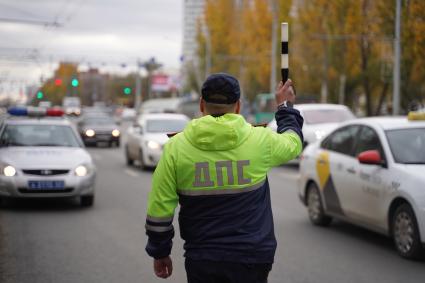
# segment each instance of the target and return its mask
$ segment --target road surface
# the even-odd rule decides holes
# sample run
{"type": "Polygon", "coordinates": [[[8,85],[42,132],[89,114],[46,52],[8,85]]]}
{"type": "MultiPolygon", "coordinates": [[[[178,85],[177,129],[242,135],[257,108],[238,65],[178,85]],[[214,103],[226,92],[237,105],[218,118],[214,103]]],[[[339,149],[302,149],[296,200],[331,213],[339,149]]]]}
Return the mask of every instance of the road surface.
{"type": "MultiPolygon", "coordinates": [[[[147,195],[151,184],[152,172],[145,172],[136,167],[126,167],[122,148],[88,148],[98,167],[98,177],[95,207],[84,209],[80,208],[77,201],[66,200],[9,201],[0,210],[0,282],[11,283],[88,282],[186,282],[182,247],[177,228],[172,255],[174,263],[174,272],[171,278],[166,281],[154,277],[152,269],[152,261],[144,251],[146,240],[144,226],[147,195]]],[[[424,282],[425,274],[425,263],[408,261],[399,257],[393,249],[391,240],[385,237],[351,225],[338,222],[327,228],[314,227],[310,223],[305,209],[298,200],[296,189],[298,174],[296,167],[280,167],[272,170],[269,175],[272,193],[275,227],[278,245],[275,261],[269,279],[271,283],[289,282],[312,283],[353,282],[358,283],[365,282],[424,282]]]]}

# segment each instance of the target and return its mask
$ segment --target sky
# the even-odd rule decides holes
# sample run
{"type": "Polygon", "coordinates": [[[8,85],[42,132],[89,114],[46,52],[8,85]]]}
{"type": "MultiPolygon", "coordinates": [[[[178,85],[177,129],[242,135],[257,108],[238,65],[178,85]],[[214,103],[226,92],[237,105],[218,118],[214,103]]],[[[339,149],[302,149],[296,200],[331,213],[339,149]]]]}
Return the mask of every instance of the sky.
{"type": "Polygon", "coordinates": [[[59,61],[63,60],[79,62],[83,67],[97,67],[106,72],[119,72],[124,73],[134,71],[138,58],[142,61],[154,57],[168,69],[177,69],[180,65],[180,60],[182,49],[183,2],[179,0],[0,0],[0,94],[7,87],[6,82],[16,85],[28,84],[32,82],[40,82],[40,77],[46,77],[51,76],[59,61]],[[47,25],[39,24],[28,24],[9,22],[8,19],[15,19],[47,23],[47,25]],[[57,22],[60,26],[52,24],[57,22]]]}

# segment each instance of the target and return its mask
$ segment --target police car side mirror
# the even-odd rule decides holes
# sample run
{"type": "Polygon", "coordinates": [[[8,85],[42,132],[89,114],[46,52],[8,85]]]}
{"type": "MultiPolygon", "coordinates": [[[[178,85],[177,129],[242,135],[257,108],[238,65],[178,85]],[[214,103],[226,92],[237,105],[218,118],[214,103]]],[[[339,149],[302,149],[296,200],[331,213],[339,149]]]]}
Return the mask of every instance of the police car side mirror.
{"type": "Polygon", "coordinates": [[[378,150],[369,150],[367,151],[361,152],[357,157],[358,161],[362,164],[375,165],[385,166],[385,162],[382,158],[378,150]]]}

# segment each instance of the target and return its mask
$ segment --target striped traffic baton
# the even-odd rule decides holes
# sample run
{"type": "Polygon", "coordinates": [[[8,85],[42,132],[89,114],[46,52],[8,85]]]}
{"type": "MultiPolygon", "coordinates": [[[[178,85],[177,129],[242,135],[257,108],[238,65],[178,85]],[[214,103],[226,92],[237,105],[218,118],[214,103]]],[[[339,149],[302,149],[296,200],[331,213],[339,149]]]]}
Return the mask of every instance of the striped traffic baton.
{"type": "Polygon", "coordinates": [[[282,82],[284,83],[288,80],[289,74],[289,49],[288,38],[289,34],[288,29],[288,23],[285,22],[281,24],[281,70],[282,82]]]}

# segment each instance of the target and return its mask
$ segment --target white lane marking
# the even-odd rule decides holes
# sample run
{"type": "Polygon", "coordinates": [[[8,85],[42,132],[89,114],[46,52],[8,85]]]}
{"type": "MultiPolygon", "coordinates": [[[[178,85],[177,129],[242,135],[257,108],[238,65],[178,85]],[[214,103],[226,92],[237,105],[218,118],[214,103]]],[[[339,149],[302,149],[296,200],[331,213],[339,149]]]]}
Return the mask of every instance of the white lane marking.
{"type": "Polygon", "coordinates": [[[128,175],[132,177],[139,177],[139,173],[133,170],[127,169],[125,169],[124,172],[128,175]]]}

